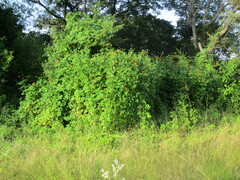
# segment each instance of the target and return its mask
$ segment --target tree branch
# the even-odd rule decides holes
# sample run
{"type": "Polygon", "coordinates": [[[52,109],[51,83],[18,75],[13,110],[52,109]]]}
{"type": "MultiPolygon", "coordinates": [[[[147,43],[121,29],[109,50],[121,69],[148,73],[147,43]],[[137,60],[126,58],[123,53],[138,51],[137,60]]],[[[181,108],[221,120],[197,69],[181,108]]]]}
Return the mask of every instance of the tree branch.
{"type": "Polygon", "coordinates": [[[61,19],[62,17],[56,14],[50,10],[39,0],[35,1],[31,0],[31,2],[34,2],[38,4],[44,8],[47,12],[56,18],[61,19]]]}
{"type": "Polygon", "coordinates": [[[204,27],[206,27],[206,19],[209,9],[211,0],[208,0],[207,4],[204,15],[202,21],[203,28],[204,27]]]}
{"type": "Polygon", "coordinates": [[[224,9],[228,4],[229,6],[229,3],[225,4],[223,4],[226,2],[223,2],[223,3],[220,7],[220,9],[219,7],[216,13],[209,23],[208,22],[206,26],[208,26],[215,22],[215,21],[219,16],[219,15],[224,9]]]}
{"type": "Polygon", "coordinates": [[[208,49],[208,53],[210,53],[215,49],[216,45],[220,40],[228,31],[230,27],[234,20],[233,14],[238,10],[239,10],[240,6],[240,4],[236,4],[236,5],[232,10],[228,16],[230,18],[225,21],[227,21],[225,26],[220,31],[216,36],[208,49]]]}

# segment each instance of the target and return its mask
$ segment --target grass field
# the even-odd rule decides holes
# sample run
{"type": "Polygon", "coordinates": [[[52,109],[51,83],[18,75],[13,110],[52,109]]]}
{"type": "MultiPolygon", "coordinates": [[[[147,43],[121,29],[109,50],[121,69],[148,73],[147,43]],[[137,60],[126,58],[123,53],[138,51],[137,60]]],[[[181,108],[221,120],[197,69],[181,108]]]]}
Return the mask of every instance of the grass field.
{"type": "Polygon", "coordinates": [[[239,116],[231,123],[222,124],[218,127],[208,126],[201,128],[195,129],[190,132],[179,131],[169,132],[164,132],[152,130],[138,130],[115,134],[87,135],[83,136],[70,134],[64,131],[53,134],[32,135],[18,136],[12,140],[0,139],[0,180],[19,179],[67,179],[80,179],[85,180],[104,179],[102,169],[109,172],[109,178],[114,179],[145,180],[166,179],[192,179],[220,179],[224,180],[231,179],[240,179],[240,125],[239,116]],[[114,174],[112,164],[116,166],[114,159],[118,160],[119,165],[124,164],[121,170],[113,177],[114,174]]]}

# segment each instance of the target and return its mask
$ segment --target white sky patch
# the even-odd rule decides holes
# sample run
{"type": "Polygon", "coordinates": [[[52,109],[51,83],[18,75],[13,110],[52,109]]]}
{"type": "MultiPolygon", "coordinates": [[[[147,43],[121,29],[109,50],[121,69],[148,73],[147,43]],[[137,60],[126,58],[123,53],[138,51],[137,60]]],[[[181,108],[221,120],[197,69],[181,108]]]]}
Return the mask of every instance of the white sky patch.
{"type": "Polygon", "coordinates": [[[161,14],[156,16],[159,17],[157,18],[163,19],[167,21],[172,22],[170,23],[174,26],[177,26],[177,21],[179,20],[179,16],[175,15],[175,11],[174,10],[168,11],[170,10],[161,10],[161,14]]]}

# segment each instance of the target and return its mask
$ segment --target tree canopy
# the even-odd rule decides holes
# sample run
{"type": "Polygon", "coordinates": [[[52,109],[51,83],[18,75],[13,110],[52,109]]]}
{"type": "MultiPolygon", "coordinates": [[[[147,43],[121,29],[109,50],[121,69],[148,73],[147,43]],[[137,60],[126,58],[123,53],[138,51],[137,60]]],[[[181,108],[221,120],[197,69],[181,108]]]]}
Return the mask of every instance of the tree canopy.
{"type": "Polygon", "coordinates": [[[120,16],[130,16],[145,15],[151,10],[156,9],[162,7],[158,1],[142,0],[133,0],[135,1],[125,0],[121,1],[117,0],[75,0],[45,0],[47,1],[39,0],[26,0],[29,4],[33,4],[37,5],[44,10],[43,14],[39,16],[41,20],[44,24],[57,25],[61,25],[66,23],[65,19],[68,12],[84,12],[88,14],[92,14],[92,8],[99,8],[99,11],[103,14],[108,14],[120,16]]]}
{"type": "Polygon", "coordinates": [[[185,25],[191,28],[192,42],[195,49],[199,49],[201,51],[207,46],[208,42],[209,35],[213,34],[217,31],[219,27],[224,26],[216,39],[215,43],[212,44],[212,48],[208,49],[211,53],[216,44],[223,37],[231,30],[231,26],[236,19],[237,14],[239,14],[239,8],[240,8],[238,0],[192,0],[188,1],[182,0],[170,0],[168,1],[164,1],[164,6],[175,10],[180,17],[180,22],[184,22],[185,25]],[[235,16],[235,20],[233,20],[232,16],[235,16]]]}
{"type": "Polygon", "coordinates": [[[1,83],[3,83],[3,93],[10,98],[20,97],[21,92],[19,83],[22,82],[23,77],[28,77],[28,79],[25,83],[28,81],[34,80],[41,73],[42,69],[41,64],[43,60],[42,56],[44,46],[48,43],[49,39],[48,35],[41,34],[34,32],[24,33],[23,30],[24,25],[20,22],[20,14],[16,14],[14,9],[1,3],[0,10],[0,33],[1,43],[2,57],[2,61],[0,67],[4,69],[1,73],[1,83]],[[8,61],[10,57],[11,61],[8,61]]]}
{"type": "Polygon", "coordinates": [[[148,51],[150,55],[159,55],[163,53],[168,54],[175,50],[176,39],[174,36],[175,31],[173,26],[168,22],[164,20],[159,19],[154,16],[150,15],[143,15],[139,16],[131,17],[119,20],[118,24],[124,24],[123,28],[113,37],[112,42],[113,46],[117,48],[122,48],[128,50],[133,49],[137,52],[144,50],[148,51]]]}

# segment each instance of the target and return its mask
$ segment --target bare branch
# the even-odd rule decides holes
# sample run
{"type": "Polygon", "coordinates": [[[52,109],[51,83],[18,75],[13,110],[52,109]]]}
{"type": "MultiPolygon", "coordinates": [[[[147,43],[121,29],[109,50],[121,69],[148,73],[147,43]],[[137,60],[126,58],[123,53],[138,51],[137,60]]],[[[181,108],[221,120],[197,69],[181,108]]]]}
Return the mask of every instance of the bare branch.
{"type": "Polygon", "coordinates": [[[38,4],[44,8],[47,12],[56,18],[61,19],[62,17],[61,16],[56,14],[49,9],[39,0],[36,1],[32,0],[30,1],[38,4]]]}
{"type": "Polygon", "coordinates": [[[215,22],[215,21],[219,16],[219,15],[224,9],[228,4],[229,6],[229,3],[226,3],[226,5],[224,1],[223,3],[220,7],[219,9],[218,7],[218,10],[215,15],[211,20],[208,24],[207,22],[207,26],[208,26],[213,23],[215,22]]]}
{"type": "Polygon", "coordinates": [[[204,27],[206,27],[206,18],[208,14],[209,9],[211,0],[208,0],[207,4],[204,15],[202,21],[203,28],[204,27]]]}

